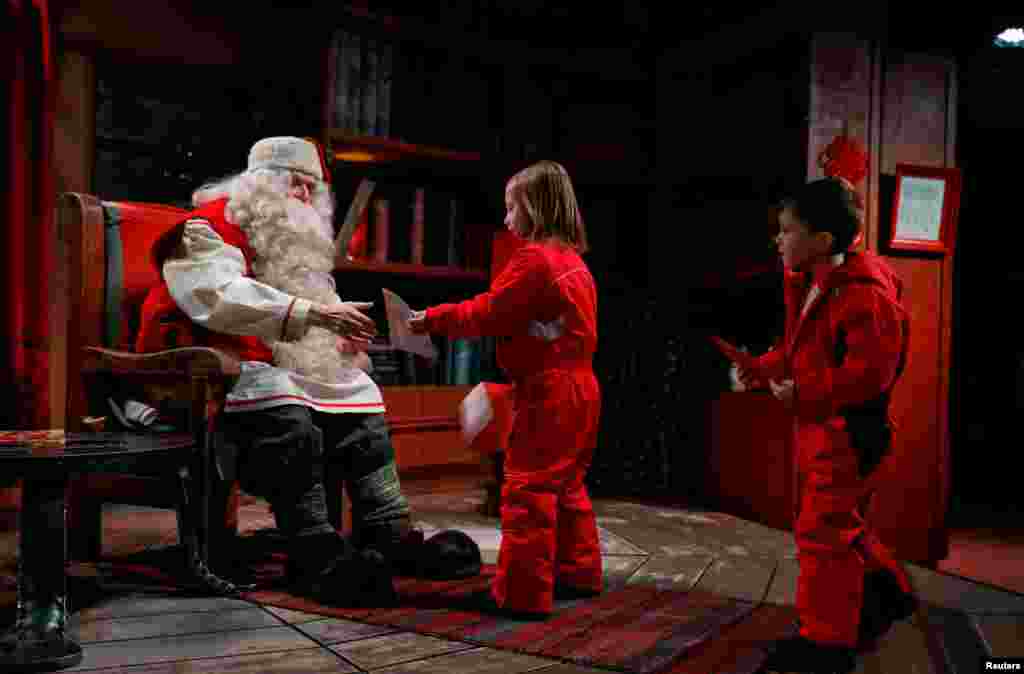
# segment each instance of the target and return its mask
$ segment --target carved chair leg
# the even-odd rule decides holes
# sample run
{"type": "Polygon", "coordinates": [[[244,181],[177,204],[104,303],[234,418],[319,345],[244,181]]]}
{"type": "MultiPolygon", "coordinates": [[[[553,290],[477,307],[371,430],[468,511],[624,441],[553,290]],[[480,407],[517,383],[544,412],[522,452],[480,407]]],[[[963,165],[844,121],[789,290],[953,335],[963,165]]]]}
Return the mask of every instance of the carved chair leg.
{"type": "Polygon", "coordinates": [[[180,488],[178,509],[177,507],[179,533],[186,559],[186,567],[202,588],[216,595],[235,595],[244,589],[215,575],[209,568],[200,551],[198,518],[196,514],[198,505],[192,502],[191,478],[187,467],[182,466],[177,473],[180,488]]]}

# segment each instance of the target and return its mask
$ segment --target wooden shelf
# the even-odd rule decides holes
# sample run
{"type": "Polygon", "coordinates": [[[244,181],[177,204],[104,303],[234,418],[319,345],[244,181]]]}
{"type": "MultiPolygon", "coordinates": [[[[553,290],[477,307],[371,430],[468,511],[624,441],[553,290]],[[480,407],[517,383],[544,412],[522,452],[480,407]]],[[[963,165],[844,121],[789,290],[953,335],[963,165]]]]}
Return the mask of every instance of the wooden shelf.
{"type": "Polygon", "coordinates": [[[437,160],[463,162],[476,162],[481,160],[481,154],[477,152],[456,151],[437,147],[412,144],[399,140],[381,137],[351,135],[335,130],[328,130],[328,136],[330,152],[334,160],[353,164],[364,163],[373,164],[413,160],[437,160]]]}
{"type": "Polygon", "coordinates": [[[338,261],[335,265],[335,272],[352,272],[394,274],[426,279],[438,279],[486,283],[490,277],[487,271],[444,266],[430,266],[406,263],[384,263],[360,260],[361,261],[338,261]]]}

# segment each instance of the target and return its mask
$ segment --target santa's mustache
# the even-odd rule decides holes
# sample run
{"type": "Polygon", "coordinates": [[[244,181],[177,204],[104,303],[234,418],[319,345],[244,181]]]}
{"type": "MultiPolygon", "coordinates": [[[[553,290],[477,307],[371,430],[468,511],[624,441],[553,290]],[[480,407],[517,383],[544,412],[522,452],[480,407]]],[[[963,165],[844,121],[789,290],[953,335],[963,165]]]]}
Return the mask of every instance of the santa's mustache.
{"type": "Polygon", "coordinates": [[[329,219],[312,205],[303,202],[295,198],[288,197],[285,203],[285,213],[297,231],[310,231],[329,241],[333,241],[333,226],[329,219]]]}

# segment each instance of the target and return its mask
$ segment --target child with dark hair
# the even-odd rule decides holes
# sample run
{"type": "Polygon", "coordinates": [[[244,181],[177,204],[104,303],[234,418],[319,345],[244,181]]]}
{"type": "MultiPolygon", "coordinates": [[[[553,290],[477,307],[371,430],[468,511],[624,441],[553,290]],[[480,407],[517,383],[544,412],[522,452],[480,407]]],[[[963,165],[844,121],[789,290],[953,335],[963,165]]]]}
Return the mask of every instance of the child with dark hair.
{"type": "Polygon", "coordinates": [[[882,258],[850,249],[860,229],[857,202],[850,185],[837,177],[810,182],[782,202],[776,241],[786,269],[785,291],[786,307],[785,338],[781,347],[764,355],[738,374],[747,386],[766,381],[774,394],[794,412],[795,458],[798,476],[794,527],[799,564],[796,603],[800,624],[798,636],[776,643],[765,669],[792,672],[849,672],[856,666],[856,651],[868,648],[897,620],[910,616],[916,605],[907,574],[869,527],[862,514],[870,495],[866,479],[889,449],[892,431],[888,416],[890,393],[903,368],[907,352],[909,320],[900,300],[902,284],[882,258]]]}

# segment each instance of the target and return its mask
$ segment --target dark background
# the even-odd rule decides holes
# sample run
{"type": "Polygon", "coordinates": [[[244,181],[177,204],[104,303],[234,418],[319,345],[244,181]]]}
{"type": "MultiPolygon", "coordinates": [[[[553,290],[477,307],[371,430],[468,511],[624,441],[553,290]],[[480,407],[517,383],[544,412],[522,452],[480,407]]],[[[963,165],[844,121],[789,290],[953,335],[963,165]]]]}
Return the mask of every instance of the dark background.
{"type": "MultiPolygon", "coordinates": [[[[960,73],[956,161],[965,177],[955,271],[951,413],[954,509],[980,504],[1003,511],[1024,506],[1014,468],[1017,413],[1024,407],[1024,346],[1016,329],[1017,297],[1024,288],[1020,162],[1024,149],[1023,50],[996,50],[989,45],[997,30],[1024,21],[983,3],[927,9],[800,3],[753,31],[738,30],[765,9],[731,2],[653,10],[643,3],[612,3],[601,9],[579,3],[426,2],[415,5],[380,2],[371,11],[395,16],[409,27],[396,36],[396,77],[392,135],[412,142],[480,152],[485,159],[469,173],[418,167],[403,179],[428,179],[467,198],[467,220],[489,226],[501,225],[503,182],[516,169],[542,157],[563,161],[573,175],[594,248],[587,258],[600,285],[601,344],[597,365],[607,397],[601,446],[591,476],[592,486],[604,493],[664,492],[699,499],[704,456],[701,420],[709,400],[727,385],[725,365],[704,343],[712,331],[760,352],[781,332],[780,274],[771,244],[776,199],[806,177],[807,37],[811,29],[856,30],[901,48],[930,51],[955,57],[960,73]],[[563,67],[523,59],[530,49],[559,49],[570,55],[597,46],[626,49],[631,59],[586,67],[569,57],[563,67]],[[651,232],[674,227],[679,246],[699,247],[679,268],[650,267],[651,232]],[[662,146],[656,131],[667,108],[692,132],[683,145],[662,146]],[[681,67],[692,101],[673,100],[672,80],[658,79],[668,58],[681,67]],[[478,39],[497,45],[483,57],[470,57],[451,45],[478,39]],[[684,223],[670,215],[681,210],[691,214],[684,223]],[[501,53],[504,43],[521,49],[501,53]]],[[[240,170],[251,142],[266,135],[318,135],[322,126],[322,72],[289,73],[281,55],[234,66],[139,65],[114,57],[98,65],[95,192],[109,198],[185,203],[198,183],[240,170]]],[[[286,10],[249,2],[249,21],[307,26],[323,7],[298,2],[286,10]]],[[[335,179],[340,215],[344,214],[363,169],[338,169],[335,179]]],[[[472,286],[435,286],[415,299],[468,296],[472,286]]],[[[359,12],[317,22],[359,31],[359,12]]],[[[401,168],[380,175],[402,181],[401,168]]]]}

